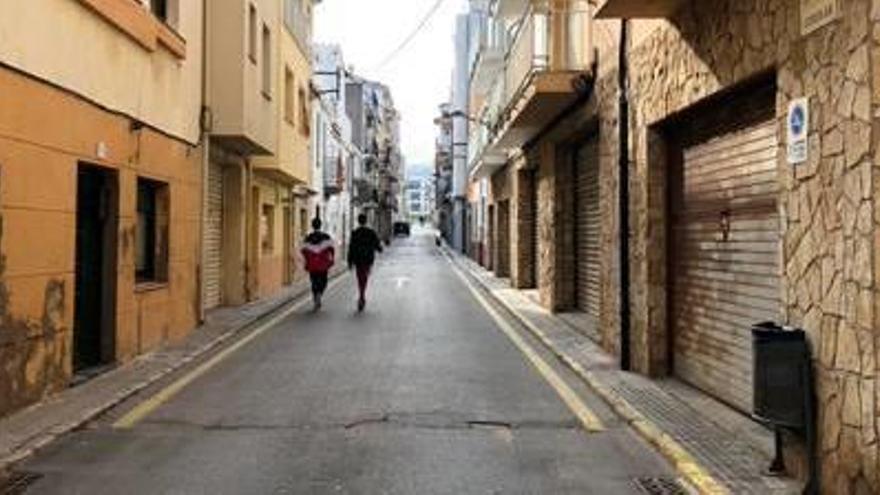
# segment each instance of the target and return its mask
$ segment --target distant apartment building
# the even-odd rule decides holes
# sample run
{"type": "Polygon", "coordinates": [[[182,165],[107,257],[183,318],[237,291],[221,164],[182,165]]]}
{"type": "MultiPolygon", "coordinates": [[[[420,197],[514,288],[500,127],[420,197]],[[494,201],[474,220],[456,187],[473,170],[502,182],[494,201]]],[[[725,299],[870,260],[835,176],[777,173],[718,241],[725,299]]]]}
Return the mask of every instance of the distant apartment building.
{"type": "Polygon", "coordinates": [[[418,222],[432,222],[435,209],[434,179],[427,177],[408,179],[403,192],[403,198],[407,220],[418,222]]]}
{"type": "Polygon", "coordinates": [[[346,84],[346,107],[348,116],[352,123],[352,142],[362,153],[362,167],[354,176],[354,204],[357,209],[367,215],[370,222],[376,229],[383,241],[390,242],[392,223],[399,207],[400,182],[403,160],[400,149],[400,116],[394,105],[392,96],[388,87],[380,83],[365,80],[352,75],[346,84]]]}
{"type": "Polygon", "coordinates": [[[183,337],[199,323],[200,210],[203,154],[201,135],[204,3],[200,2],[30,0],[4,3],[0,26],[0,162],[2,236],[0,251],[0,416],[68,385],[76,374],[85,376],[183,337]]]}

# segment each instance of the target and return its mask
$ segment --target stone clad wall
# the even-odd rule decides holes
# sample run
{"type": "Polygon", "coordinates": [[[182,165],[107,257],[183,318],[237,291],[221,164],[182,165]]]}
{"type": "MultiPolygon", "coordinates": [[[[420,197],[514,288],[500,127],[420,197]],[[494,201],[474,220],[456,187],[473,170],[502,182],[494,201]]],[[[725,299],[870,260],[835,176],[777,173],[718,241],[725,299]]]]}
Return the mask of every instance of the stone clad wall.
{"type": "Polygon", "coordinates": [[[638,370],[652,375],[665,371],[668,340],[666,333],[666,194],[663,170],[665,153],[661,124],[667,118],[720,91],[732,88],[763,74],[775,79],[778,88],[776,114],[779,121],[779,166],[783,277],[781,321],[806,329],[814,351],[819,409],[823,493],[880,493],[878,469],[878,383],[875,379],[880,302],[875,281],[880,274],[876,250],[880,237],[880,212],[875,212],[880,190],[876,176],[880,163],[874,105],[880,103],[880,26],[880,2],[865,0],[841,1],[842,18],[801,38],[797,0],[690,0],[678,15],[631,49],[632,114],[633,296],[633,363],[638,370]],[[810,162],[796,168],[787,164],[785,154],[785,117],[790,100],[809,96],[811,109],[810,162]]]}

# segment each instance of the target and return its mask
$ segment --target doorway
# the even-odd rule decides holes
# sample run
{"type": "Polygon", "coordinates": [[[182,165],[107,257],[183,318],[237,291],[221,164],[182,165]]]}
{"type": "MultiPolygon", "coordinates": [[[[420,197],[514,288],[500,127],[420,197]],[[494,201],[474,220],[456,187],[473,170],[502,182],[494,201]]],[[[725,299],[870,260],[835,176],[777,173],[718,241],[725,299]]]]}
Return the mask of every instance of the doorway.
{"type": "Polygon", "coordinates": [[[118,175],[112,170],[82,163],[78,168],[77,189],[75,267],[75,296],[73,368],[75,372],[98,367],[112,362],[115,357],[115,326],[116,264],[117,260],[116,235],[118,228],[118,175]]]}

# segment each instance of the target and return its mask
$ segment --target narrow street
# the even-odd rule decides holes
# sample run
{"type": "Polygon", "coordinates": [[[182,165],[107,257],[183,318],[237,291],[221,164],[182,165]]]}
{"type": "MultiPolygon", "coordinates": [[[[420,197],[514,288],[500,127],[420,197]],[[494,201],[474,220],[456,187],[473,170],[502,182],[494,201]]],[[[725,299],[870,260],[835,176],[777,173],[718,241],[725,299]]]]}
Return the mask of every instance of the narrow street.
{"type": "Polygon", "coordinates": [[[254,338],[194,378],[175,394],[166,391],[204,365],[195,364],[58,442],[21,467],[41,477],[26,493],[350,493],[354,494],[639,493],[635,480],[641,477],[674,477],[666,463],[512,321],[527,346],[563,380],[602,423],[602,431],[588,432],[554,388],[506,336],[442,254],[427,231],[416,231],[412,238],[396,241],[383,257],[372,281],[372,297],[364,315],[354,313],[354,283],[348,274],[332,282],[321,313],[312,313],[310,304],[302,304],[281,322],[254,332],[254,338]],[[146,415],[127,428],[119,425],[140,411],[146,415]]]}

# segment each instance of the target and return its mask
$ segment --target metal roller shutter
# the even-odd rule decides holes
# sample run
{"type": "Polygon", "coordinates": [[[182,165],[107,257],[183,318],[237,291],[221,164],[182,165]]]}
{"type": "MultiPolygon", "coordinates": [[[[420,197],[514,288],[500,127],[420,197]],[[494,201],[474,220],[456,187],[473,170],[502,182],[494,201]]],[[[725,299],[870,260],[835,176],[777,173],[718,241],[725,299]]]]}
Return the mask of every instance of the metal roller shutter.
{"type": "Polygon", "coordinates": [[[729,132],[685,148],[683,158],[681,206],[673,222],[672,322],[674,339],[674,360],[676,374],[686,381],[745,411],[751,411],[752,393],[752,354],[750,325],[760,321],[777,319],[780,305],[780,245],[777,203],[777,142],[775,121],[768,120],[746,128],[729,132]]]}
{"type": "Polygon", "coordinates": [[[580,310],[597,319],[599,318],[600,298],[600,254],[599,236],[601,219],[600,214],[597,142],[591,139],[577,150],[575,166],[575,220],[577,306],[580,310]]]}
{"type": "Polygon", "coordinates": [[[205,272],[204,295],[204,307],[208,309],[216,307],[222,304],[222,291],[221,287],[222,275],[222,237],[223,215],[223,169],[221,165],[211,162],[209,166],[207,194],[207,214],[205,224],[205,272]]]}

